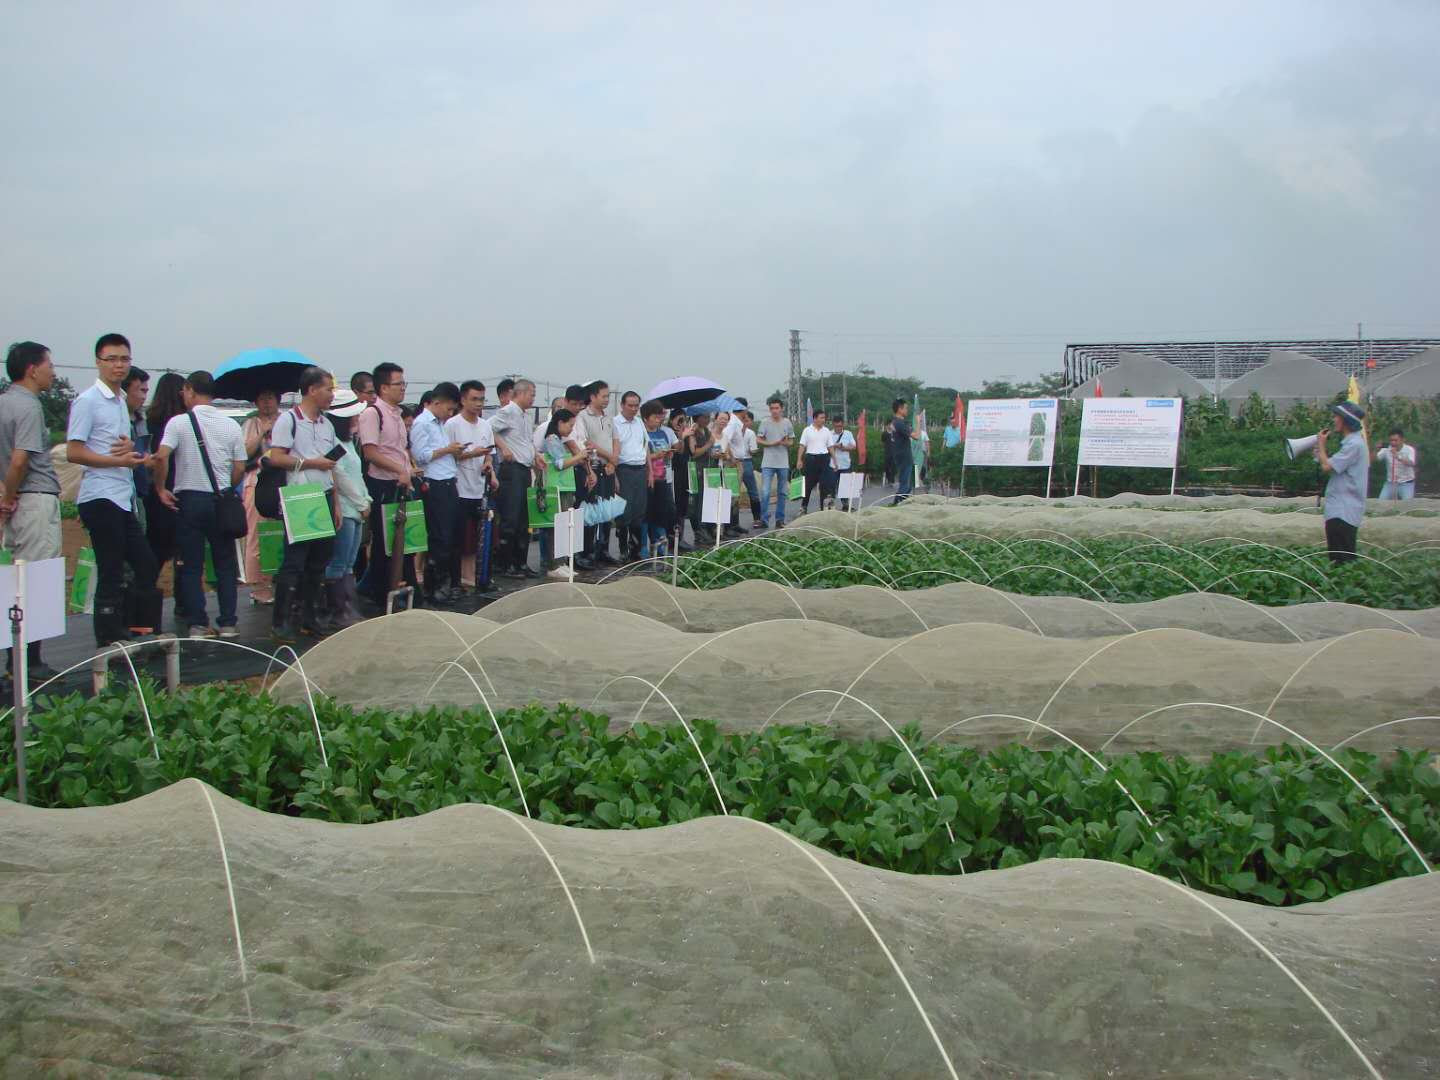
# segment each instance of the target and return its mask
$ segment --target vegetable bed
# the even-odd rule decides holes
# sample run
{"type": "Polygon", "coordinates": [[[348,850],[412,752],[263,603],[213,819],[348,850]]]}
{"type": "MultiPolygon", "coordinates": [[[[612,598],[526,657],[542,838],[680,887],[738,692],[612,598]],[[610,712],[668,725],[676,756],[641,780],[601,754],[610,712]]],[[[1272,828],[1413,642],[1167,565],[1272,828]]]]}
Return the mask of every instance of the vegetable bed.
{"type": "Polygon", "coordinates": [[[895,540],[792,539],[783,532],[696,553],[682,562],[679,583],[698,588],[719,588],[746,579],[764,579],[791,586],[827,588],[866,584],[899,589],[929,588],[952,581],[971,581],[1025,595],[1070,595],[1111,602],[1149,601],[1191,591],[1224,593],[1269,606],[1329,600],[1390,609],[1419,609],[1440,606],[1440,550],[1418,548],[1333,566],[1321,547],[1282,548],[1237,541],[1219,541],[1186,547],[1145,540],[1069,540],[1037,538],[1014,540],[895,540]]]}
{"type": "MultiPolygon", "coordinates": [[[[33,714],[27,753],[30,801],[48,807],[96,806],[125,801],[192,776],[262,810],[354,823],[417,815],[459,802],[486,802],[555,823],[587,828],[644,828],[721,812],[720,808],[768,821],[809,842],[861,862],[903,872],[948,874],[1006,867],[1050,857],[1086,857],[1127,863],[1217,894],[1280,905],[1319,899],[1425,869],[1399,833],[1362,791],[1330,764],[1301,748],[1281,747],[1257,754],[1223,753],[1201,762],[1147,752],[1092,760],[1077,751],[1043,751],[1014,746],[986,753],[953,744],[922,745],[917,731],[904,732],[935,793],[898,740],[841,740],[822,728],[771,727],[760,733],[722,733],[705,720],[682,725],[611,730],[607,717],[568,708],[489,712],[431,708],[403,715],[353,710],[322,698],[316,705],[330,764],[323,766],[311,713],[232,687],[204,687],[167,696],[145,683],[145,698],[156,735],[152,744],[135,689],[95,698],[42,698],[33,714]]],[[[1381,801],[1430,863],[1440,858],[1440,774],[1430,753],[1377,756],[1346,750],[1337,760],[1381,801]]],[[[0,761],[0,791],[15,798],[14,754],[8,744],[0,761]]]]}

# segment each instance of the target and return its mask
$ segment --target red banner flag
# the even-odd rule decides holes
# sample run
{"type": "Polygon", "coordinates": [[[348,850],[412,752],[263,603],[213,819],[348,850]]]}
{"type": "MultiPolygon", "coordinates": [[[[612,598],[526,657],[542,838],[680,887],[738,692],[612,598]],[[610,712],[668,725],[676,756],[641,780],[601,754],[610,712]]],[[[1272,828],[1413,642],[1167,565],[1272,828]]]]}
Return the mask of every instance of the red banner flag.
{"type": "Polygon", "coordinates": [[[953,425],[957,430],[959,440],[964,441],[965,423],[965,409],[963,400],[957,392],[952,418],[953,425]]]}
{"type": "Polygon", "coordinates": [[[866,423],[866,411],[862,410],[856,420],[857,459],[860,466],[866,463],[867,452],[866,423]]]}

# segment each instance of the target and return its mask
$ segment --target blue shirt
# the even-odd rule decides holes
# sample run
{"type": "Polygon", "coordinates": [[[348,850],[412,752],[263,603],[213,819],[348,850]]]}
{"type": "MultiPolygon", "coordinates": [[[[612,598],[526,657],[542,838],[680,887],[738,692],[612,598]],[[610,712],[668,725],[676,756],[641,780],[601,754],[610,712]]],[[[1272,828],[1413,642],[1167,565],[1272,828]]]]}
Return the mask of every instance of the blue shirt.
{"type": "Polygon", "coordinates": [[[1358,528],[1362,519],[1368,492],[1369,456],[1363,435],[1357,431],[1344,436],[1340,447],[1329,459],[1332,469],[1325,491],[1323,514],[1326,519],[1336,518],[1358,528]]]}
{"type": "Polygon", "coordinates": [[[410,449],[416,463],[422,468],[424,477],[431,480],[455,480],[458,472],[455,455],[446,455],[438,458],[434,456],[436,451],[443,449],[451,442],[444,429],[444,424],[427,408],[413,422],[410,434],[410,449]]]}
{"type": "MultiPolygon", "coordinates": [[[[66,441],[80,441],[93,453],[109,456],[115,443],[122,438],[130,439],[132,433],[131,420],[123,392],[114,392],[98,380],[93,386],[78,396],[71,405],[66,441]]],[[[86,465],[83,470],[77,503],[105,499],[126,510],[131,510],[135,482],[129,466],[99,468],[86,465]]]]}

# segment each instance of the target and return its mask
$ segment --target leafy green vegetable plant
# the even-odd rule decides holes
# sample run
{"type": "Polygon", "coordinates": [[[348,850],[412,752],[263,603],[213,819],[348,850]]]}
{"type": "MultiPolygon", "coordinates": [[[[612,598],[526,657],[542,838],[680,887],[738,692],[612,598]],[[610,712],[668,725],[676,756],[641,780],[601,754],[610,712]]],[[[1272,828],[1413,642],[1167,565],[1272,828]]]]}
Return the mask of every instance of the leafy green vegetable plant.
{"type": "MultiPolygon", "coordinates": [[[[1219,753],[1204,761],[1151,753],[1114,756],[1100,767],[1076,750],[1045,751],[1014,745],[987,752],[948,742],[922,744],[916,729],[903,732],[936,790],[934,798],[896,739],[846,740],[823,728],[771,726],[762,732],[725,733],[699,719],[691,725],[728,810],[774,824],[807,842],[857,861],[906,873],[949,874],[1005,867],[1045,858],[1089,858],[1123,862],[1214,893],[1278,905],[1316,900],[1423,870],[1410,849],[1359,789],[1304,748],[1278,747],[1259,753],[1219,753]],[[1147,824],[1121,789],[1122,782],[1154,822],[1147,824]]],[[[43,807],[97,806],[132,799],[192,775],[261,810],[353,823],[409,817],[461,802],[484,802],[522,813],[520,795],[488,713],[443,706],[393,714],[316,701],[330,764],[322,767],[310,713],[237,688],[209,686],[169,695],[143,684],[156,733],[152,744],[134,688],[93,698],[41,698],[26,742],[30,799],[43,807]]],[[[606,717],[572,708],[531,706],[498,714],[531,814],[543,821],[585,828],[647,828],[719,813],[718,799],[682,726],[613,728],[606,717]]],[[[1380,799],[1431,863],[1440,859],[1440,773],[1431,754],[1399,751],[1387,758],[1346,750],[1338,760],[1380,799]]],[[[0,790],[14,798],[13,749],[0,753],[0,790]]]]}

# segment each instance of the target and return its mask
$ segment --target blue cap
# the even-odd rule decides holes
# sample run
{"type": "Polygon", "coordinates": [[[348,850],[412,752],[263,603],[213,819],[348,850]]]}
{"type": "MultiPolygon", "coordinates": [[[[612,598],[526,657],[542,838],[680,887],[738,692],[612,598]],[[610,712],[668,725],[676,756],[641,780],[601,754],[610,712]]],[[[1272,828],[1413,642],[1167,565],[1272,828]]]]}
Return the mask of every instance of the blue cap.
{"type": "Polygon", "coordinates": [[[1361,427],[1366,414],[1364,409],[1358,404],[1347,401],[1332,405],[1331,411],[1346,420],[1351,428],[1357,429],[1361,427]]]}

